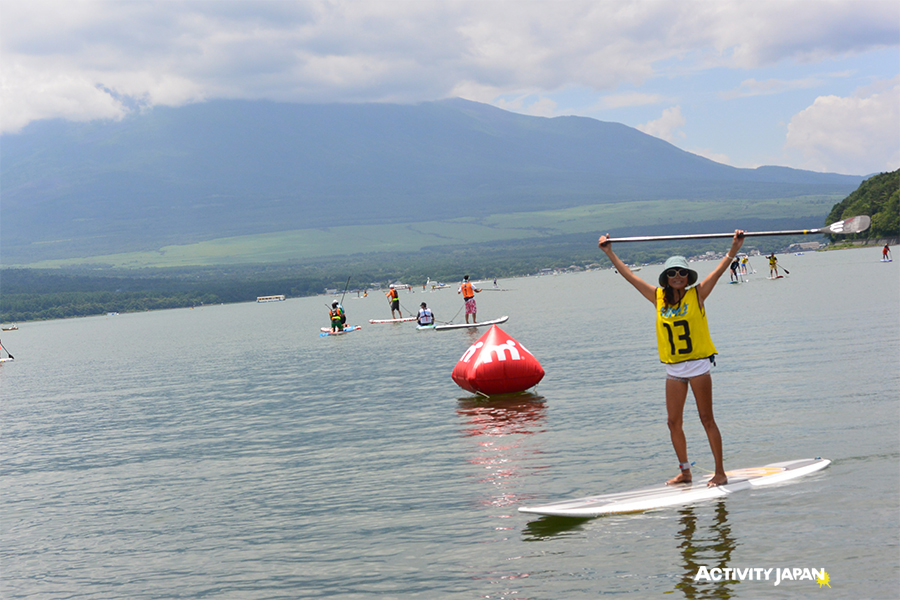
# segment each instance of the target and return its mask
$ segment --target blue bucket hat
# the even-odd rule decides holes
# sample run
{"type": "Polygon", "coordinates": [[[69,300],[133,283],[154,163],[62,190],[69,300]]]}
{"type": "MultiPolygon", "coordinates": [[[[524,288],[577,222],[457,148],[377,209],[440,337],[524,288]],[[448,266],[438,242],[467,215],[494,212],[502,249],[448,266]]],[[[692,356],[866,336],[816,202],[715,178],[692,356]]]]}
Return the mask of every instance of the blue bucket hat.
{"type": "Polygon", "coordinates": [[[659,276],[658,280],[661,287],[667,287],[667,278],[665,273],[671,268],[682,268],[688,270],[688,286],[695,284],[698,278],[697,272],[689,267],[686,259],[682,256],[672,256],[665,262],[663,271],[659,276]]]}

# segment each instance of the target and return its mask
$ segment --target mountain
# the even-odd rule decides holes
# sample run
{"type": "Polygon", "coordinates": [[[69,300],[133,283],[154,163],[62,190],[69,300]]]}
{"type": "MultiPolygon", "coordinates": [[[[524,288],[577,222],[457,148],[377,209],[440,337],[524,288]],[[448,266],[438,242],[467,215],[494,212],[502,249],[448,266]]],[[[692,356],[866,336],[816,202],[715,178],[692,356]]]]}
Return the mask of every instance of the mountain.
{"type": "Polygon", "coordinates": [[[487,105],[456,99],[412,105],[370,104],[299,105],[261,101],[215,101],[176,108],[159,107],[119,120],[76,123],[57,120],[32,123],[20,133],[0,136],[0,256],[5,264],[22,264],[42,259],[80,257],[131,251],[153,251],[165,245],[191,243],[225,237],[347,225],[403,223],[569,208],[578,206],[652,200],[780,199],[814,195],[846,195],[855,189],[864,178],[773,167],[741,169],[719,164],[620,124],[579,117],[540,118],[511,113],[487,105]]]}

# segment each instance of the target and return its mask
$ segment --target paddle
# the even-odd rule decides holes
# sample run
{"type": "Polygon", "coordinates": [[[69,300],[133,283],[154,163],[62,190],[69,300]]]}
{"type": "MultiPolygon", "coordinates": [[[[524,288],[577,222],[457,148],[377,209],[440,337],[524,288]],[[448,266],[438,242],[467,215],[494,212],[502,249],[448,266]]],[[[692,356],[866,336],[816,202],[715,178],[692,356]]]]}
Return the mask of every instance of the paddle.
{"type": "Polygon", "coordinates": [[[12,360],[14,360],[14,356],[9,353],[8,349],[7,349],[0,344],[0,348],[2,348],[7,353],[8,357],[12,360]]]}
{"type": "Polygon", "coordinates": [[[342,305],[344,297],[349,286],[350,276],[348,276],[348,279],[346,283],[344,291],[342,294],[341,301],[340,303],[342,307],[342,305]]]}
{"type": "MultiPolygon", "coordinates": [[[[833,223],[826,228],[799,230],[769,231],[759,232],[745,232],[744,237],[778,236],[789,235],[800,235],[826,233],[839,234],[844,235],[857,233],[867,230],[870,224],[870,216],[861,215],[849,219],[833,223]]],[[[609,238],[610,242],[632,242],[699,239],[732,238],[735,233],[694,234],[685,234],[657,236],[642,236],[618,238],[609,238]]]]}

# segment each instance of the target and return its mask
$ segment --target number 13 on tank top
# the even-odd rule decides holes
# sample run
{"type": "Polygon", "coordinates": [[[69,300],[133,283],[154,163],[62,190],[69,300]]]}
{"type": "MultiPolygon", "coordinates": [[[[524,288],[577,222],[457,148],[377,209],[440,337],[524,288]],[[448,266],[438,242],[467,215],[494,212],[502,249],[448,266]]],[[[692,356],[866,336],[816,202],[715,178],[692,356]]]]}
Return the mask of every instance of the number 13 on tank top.
{"type": "Polygon", "coordinates": [[[670,353],[672,356],[679,355],[689,355],[693,350],[693,344],[690,335],[690,327],[688,321],[684,320],[671,322],[671,326],[668,322],[662,322],[663,327],[666,329],[668,341],[670,348],[670,353]],[[675,338],[675,334],[673,331],[673,326],[681,329],[681,334],[676,338],[685,344],[681,347],[676,349],[675,338]]]}

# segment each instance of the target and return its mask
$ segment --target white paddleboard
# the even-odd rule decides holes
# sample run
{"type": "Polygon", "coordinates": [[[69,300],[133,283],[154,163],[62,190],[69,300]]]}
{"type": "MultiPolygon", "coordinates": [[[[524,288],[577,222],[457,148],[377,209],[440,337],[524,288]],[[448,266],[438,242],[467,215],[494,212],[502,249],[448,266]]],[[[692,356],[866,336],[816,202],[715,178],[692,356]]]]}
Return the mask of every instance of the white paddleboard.
{"type": "Polygon", "coordinates": [[[629,513],[690,504],[726,496],[741,490],[775,484],[806,475],[825,468],[832,462],[828,459],[816,458],[773,463],[766,466],[726,471],[729,481],[726,485],[707,487],[706,483],[712,476],[707,476],[692,484],[670,486],[662,483],[652,487],[624,492],[594,496],[531,507],[519,507],[519,512],[552,516],[581,517],[594,517],[608,514],[629,513]]]}
{"type": "Polygon", "coordinates": [[[432,324],[430,325],[419,325],[415,328],[419,331],[430,331],[435,329],[436,325],[432,324]]]}
{"type": "Polygon", "coordinates": [[[415,321],[418,317],[409,317],[405,318],[396,319],[378,320],[374,320],[370,319],[368,322],[371,324],[388,323],[398,323],[402,322],[415,321]]]}
{"type": "Polygon", "coordinates": [[[11,358],[0,358],[0,363],[11,361],[14,360],[11,358]]]}
{"type": "Polygon", "coordinates": [[[892,259],[881,259],[880,262],[892,262],[892,259]]]}
{"type": "Polygon", "coordinates": [[[433,328],[436,330],[444,330],[470,328],[481,327],[504,323],[508,320],[509,316],[504,316],[494,320],[475,323],[448,324],[444,325],[438,325],[433,328]]]}

